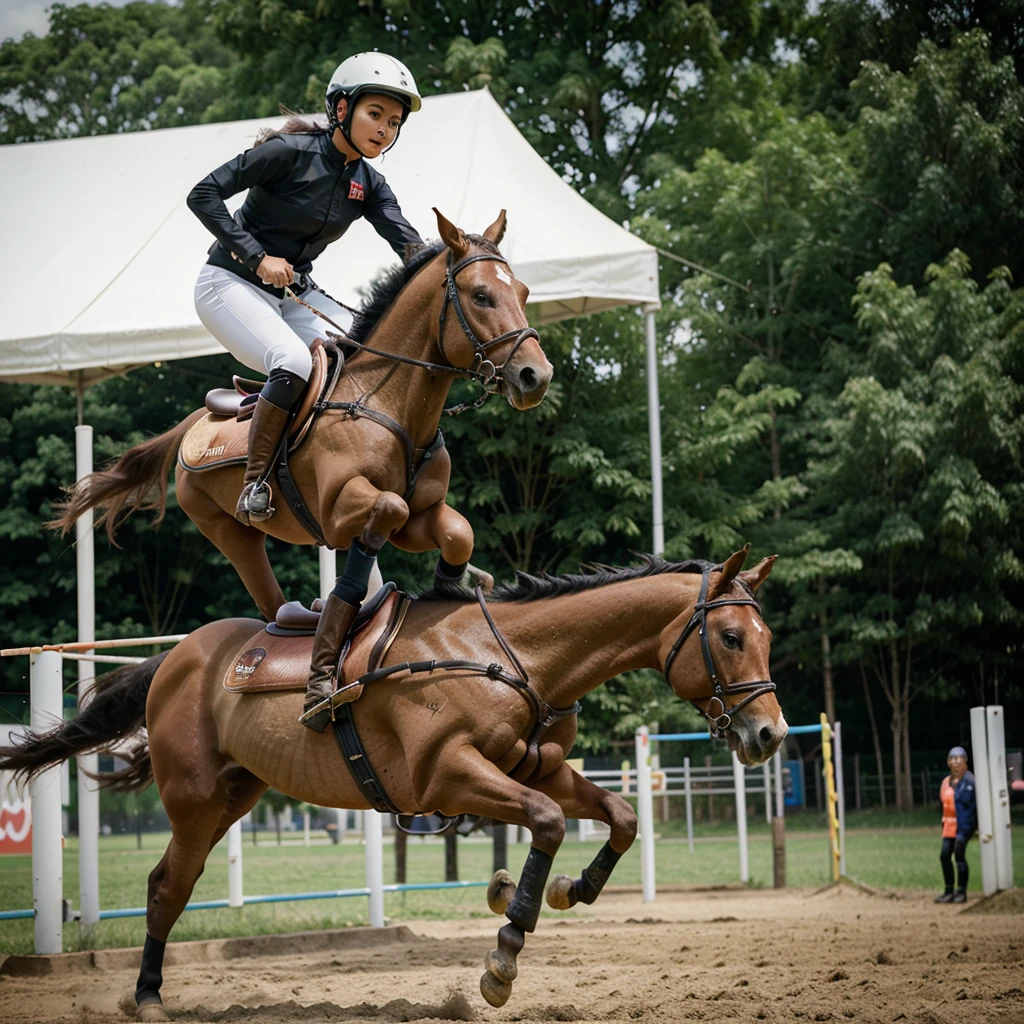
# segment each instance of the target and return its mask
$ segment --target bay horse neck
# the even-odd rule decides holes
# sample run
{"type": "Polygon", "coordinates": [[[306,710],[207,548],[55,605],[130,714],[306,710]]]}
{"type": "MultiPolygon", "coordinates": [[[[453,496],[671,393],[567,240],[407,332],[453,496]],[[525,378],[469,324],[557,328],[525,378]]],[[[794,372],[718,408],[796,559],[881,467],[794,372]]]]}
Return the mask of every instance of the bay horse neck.
{"type": "Polygon", "coordinates": [[[634,579],[610,582],[593,588],[550,598],[490,603],[488,608],[526,669],[534,688],[552,707],[567,707],[619,673],[645,668],[660,670],[665,629],[692,610],[701,586],[700,574],[670,572],[634,579]]]}
{"type": "MultiPolygon", "coordinates": [[[[391,417],[407,429],[417,448],[433,441],[455,375],[400,362],[369,352],[362,352],[348,364],[329,398],[334,400],[353,390],[368,397],[368,404],[391,417]]],[[[445,364],[438,342],[438,324],[446,277],[447,248],[420,268],[404,286],[365,340],[366,344],[381,351],[430,363],[445,364]]]]}

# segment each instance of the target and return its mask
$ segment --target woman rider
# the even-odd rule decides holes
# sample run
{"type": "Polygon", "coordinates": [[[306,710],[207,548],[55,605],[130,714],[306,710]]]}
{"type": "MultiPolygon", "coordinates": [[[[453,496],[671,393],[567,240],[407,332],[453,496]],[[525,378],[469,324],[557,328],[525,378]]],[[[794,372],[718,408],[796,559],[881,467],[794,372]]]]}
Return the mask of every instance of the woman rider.
{"type": "MultiPolygon", "coordinates": [[[[368,52],[351,56],[337,67],[326,90],[327,129],[293,118],[280,133],[269,133],[253,147],[215,170],[194,187],[188,197],[189,207],[216,238],[196,284],[195,303],[201,322],[239,361],[268,375],[251,420],[246,471],[235,515],[247,525],[273,516],[272,491],[267,481],[281,437],[311,375],[310,345],[322,334],[319,317],[285,294],[285,286],[334,320],[343,312],[308,277],[313,261],[359,217],[365,217],[401,257],[407,244],[423,241],[404,216],[385,178],[367,164],[394,144],[407,116],[422,106],[413,74],[400,62],[387,54],[368,52]],[[225,199],[248,188],[248,196],[233,217],[227,210],[225,199]]],[[[308,712],[332,692],[336,658],[366,589],[375,557],[352,543],[346,567],[324,609],[317,632],[303,722],[322,731],[330,713],[310,717],[308,712]]]]}

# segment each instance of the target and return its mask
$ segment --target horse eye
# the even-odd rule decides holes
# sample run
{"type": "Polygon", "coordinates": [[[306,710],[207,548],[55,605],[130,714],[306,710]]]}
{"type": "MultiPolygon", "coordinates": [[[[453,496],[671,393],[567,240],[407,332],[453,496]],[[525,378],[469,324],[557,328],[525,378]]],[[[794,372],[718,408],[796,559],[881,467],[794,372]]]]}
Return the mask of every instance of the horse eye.
{"type": "Polygon", "coordinates": [[[486,292],[480,291],[473,295],[473,300],[476,305],[487,307],[492,305],[489,295],[486,292]]]}
{"type": "Polygon", "coordinates": [[[742,646],[740,638],[736,633],[730,632],[723,633],[723,642],[725,647],[732,650],[739,650],[742,646]]]}

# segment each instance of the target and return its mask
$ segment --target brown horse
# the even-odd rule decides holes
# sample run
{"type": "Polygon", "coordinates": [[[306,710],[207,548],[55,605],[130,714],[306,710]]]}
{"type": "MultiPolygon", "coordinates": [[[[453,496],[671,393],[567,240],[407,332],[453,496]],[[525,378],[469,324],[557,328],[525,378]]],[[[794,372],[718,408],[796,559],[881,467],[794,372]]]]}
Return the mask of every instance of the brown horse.
{"type": "MultiPolygon", "coordinates": [[[[542,401],[553,371],[525,317],[528,288],[511,274],[497,247],[505,229],[505,211],[481,236],[467,235],[436,211],[441,241],[389,279],[392,301],[375,323],[368,323],[381,304],[380,297],[358,326],[369,348],[350,360],[327,401],[335,407],[324,410],[289,462],[296,485],[330,547],[347,550],[356,538],[365,550],[375,553],[388,541],[405,551],[439,550],[444,560],[452,566],[467,564],[473,552],[473,529],[464,517],[445,503],[450,474],[450,459],[444,447],[431,450],[451,384],[456,376],[468,376],[503,394],[511,406],[523,411],[542,401]]],[[[240,464],[193,473],[178,464],[175,490],[179,505],[235,568],[263,616],[272,619],[285,598],[266,556],[266,535],[297,545],[319,542],[283,501],[272,519],[246,526],[234,517],[244,467],[240,464]]],[[[111,540],[119,522],[137,507],[164,511],[168,471],[188,430],[207,413],[200,409],[173,429],[126,452],[115,465],[78,482],[53,525],[67,533],[85,510],[99,507],[111,540]]]]}
{"type": "MultiPolygon", "coordinates": [[[[564,763],[576,737],[576,701],[615,674],[643,668],[662,669],[680,699],[693,701],[746,765],[769,758],[788,731],[769,677],[770,635],[752,594],[770,572],[774,556],[743,572],[746,548],[716,567],[704,562],[673,564],[649,556],[637,567],[538,579],[521,574],[518,584],[454,598],[432,597],[413,600],[385,659],[393,674],[366,684],[364,694],[352,707],[366,756],[398,811],[474,814],[530,828],[533,842],[518,885],[503,871],[494,876],[487,894],[491,909],[508,917],[481,979],[481,991],[493,1006],[505,1004],[517,971],[516,956],[536,924],[551,863],[564,837],[566,817],[598,820],[610,825],[610,838],[580,879],[556,876],[547,890],[547,902],[558,910],[594,900],[636,835],[637,817],[626,800],[589,782],[564,763]]],[[[296,726],[297,693],[237,694],[222,687],[225,674],[261,622],[231,618],[201,627],[168,653],[111,673],[97,684],[97,697],[78,718],[21,747],[0,749],[0,768],[27,773],[129,734],[146,721],[149,742],[119,780],[142,785],[154,777],[173,830],[170,845],[149,879],[146,943],[136,996],[141,1020],[165,1020],[159,993],[164,946],[212,847],[271,785],[301,801],[330,807],[368,808],[367,795],[340,759],[335,739],[296,726]]]]}

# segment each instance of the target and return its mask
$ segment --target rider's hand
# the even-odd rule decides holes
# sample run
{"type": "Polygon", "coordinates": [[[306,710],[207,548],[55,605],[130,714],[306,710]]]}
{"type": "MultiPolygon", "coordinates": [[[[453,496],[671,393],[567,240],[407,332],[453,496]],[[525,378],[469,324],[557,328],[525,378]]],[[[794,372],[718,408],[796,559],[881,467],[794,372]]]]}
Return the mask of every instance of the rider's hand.
{"type": "Polygon", "coordinates": [[[293,267],[285,258],[273,257],[268,255],[263,258],[256,271],[260,279],[266,284],[278,287],[282,287],[293,284],[294,279],[293,267]]]}

